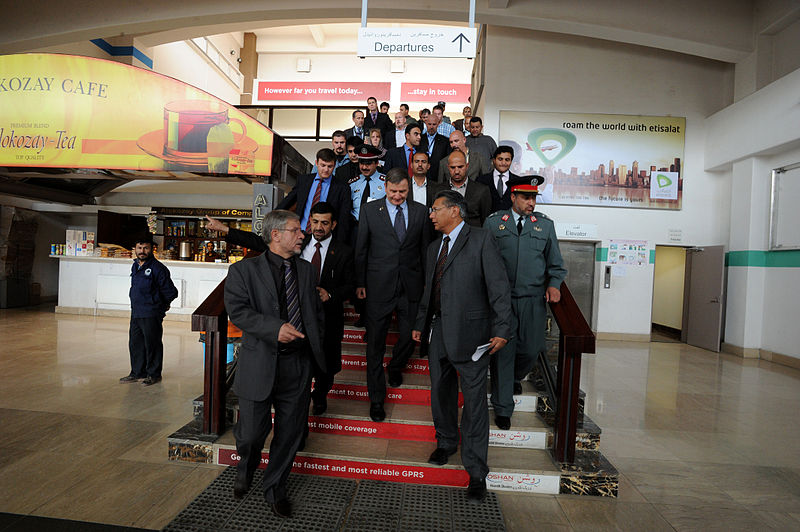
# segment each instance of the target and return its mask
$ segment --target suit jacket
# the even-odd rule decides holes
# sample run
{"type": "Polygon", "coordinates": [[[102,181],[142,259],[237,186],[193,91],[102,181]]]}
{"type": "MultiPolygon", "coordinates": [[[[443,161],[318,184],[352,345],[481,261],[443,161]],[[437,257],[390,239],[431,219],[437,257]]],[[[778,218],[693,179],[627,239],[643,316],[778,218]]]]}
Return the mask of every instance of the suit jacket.
{"type": "MultiPolygon", "coordinates": [[[[450,153],[449,139],[443,135],[437,134],[435,137],[433,151],[429,158],[430,168],[427,174],[428,179],[438,182],[440,161],[450,153]]],[[[428,150],[428,140],[427,133],[423,132],[421,138],[419,148],[427,152],[428,150]]]]}
{"type": "Polygon", "coordinates": [[[388,115],[389,114],[377,112],[377,117],[375,122],[372,121],[372,117],[368,108],[365,112],[364,127],[366,131],[365,136],[370,129],[377,128],[381,130],[384,141],[384,147],[385,145],[385,140],[388,133],[395,128],[394,123],[388,115]]]}
{"type": "MultiPolygon", "coordinates": [[[[280,316],[280,306],[277,288],[265,253],[255,257],[245,259],[230,265],[224,288],[225,306],[231,321],[243,331],[242,342],[234,386],[237,396],[254,401],[263,401],[271,394],[275,379],[278,345],[278,333],[284,321],[280,316]]],[[[324,318],[322,305],[317,293],[313,269],[309,263],[298,258],[295,262],[297,267],[298,294],[305,333],[315,362],[320,368],[326,368],[322,345],[324,318]]]]}
{"type": "MultiPolygon", "coordinates": [[[[467,171],[467,176],[470,181],[475,181],[479,176],[492,171],[492,166],[482,153],[475,150],[469,150],[467,157],[468,166],[467,171]]],[[[440,160],[438,178],[440,183],[445,183],[449,182],[451,176],[449,168],[447,164],[447,157],[440,160]]]]}
{"type": "MultiPolygon", "coordinates": [[[[350,216],[352,205],[350,186],[331,177],[331,181],[326,201],[333,206],[337,214],[336,238],[343,241],[349,232],[350,216]]],[[[295,205],[297,213],[301,218],[313,184],[315,174],[306,174],[298,177],[296,185],[277,207],[277,209],[290,209],[295,205]]]]}
{"type": "MultiPolygon", "coordinates": [[[[442,336],[448,358],[457,361],[468,361],[477,346],[487,343],[491,337],[511,338],[511,302],[509,282],[505,274],[505,267],[494,239],[488,231],[482,228],[475,228],[465,224],[455,242],[451,242],[440,282],[442,336]]],[[[426,345],[432,316],[431,293],[436,264],[442,239],[441,235],[428,246],[426,259],[425,290],[421,299],[414,329],[423,332],[422,339],[426,345]]]]}
{"type": "MultiPolygon", "coordinates": [[[[502,197],[498,194],[494,178],[493,171],[480,176],[475,180],[487,186],[491,195],[492,203],[491,212],[496,212],[502,210],[507,210],[511,208],[511,195],[509,187],[504,187],[504,193],[502,197]]],[[[509,172],[509,179],[519,177],[515,174],[509,172]]]]}
{"type": "Polygon", "coordinates": [[[352,127],[345,130],[344,131],[346,138],[349,138],[353,136],[358,136],[363,140],[365,133],[365,127],[362,126],[361,130],[363,134],[359,135],[355,135],[355,126],[352,127]]]}
{"type": "Polygon", "coordinates": [[[407,298],[412,301],[418,301],[423,291],[423,257],[430,237],[426,220],[427,210],[424,206],[413,201],[407,201],[408,209],[408,224],[405,238],[400,242],[392,225],[385,199],[365,203],[361,209],[355,254],[356,268],[356,287],[366,287],[368,303],[373,304],[387,303],[393,300],[399,283],[403,288],[407,298]]]}
{"type": "Polygon", "coordinates": [[[268,247],[261,236],[255,233],[232,228],[230,228],[229,231],[225,237],[225,241],[231,244],[241,246],[257,252],[264,252],[268,247]]]}
{"type": "Polygon", "coordinates": [[[459,119],[452,123],[452,124],[455,129],[463,132],[466,131],[465,128],[464,119],[462,118],[463,119],[459,119]]]}
{"type": "MultiPolygon", "coordinates": [[[[481,227],[486,219],[491,213],[491,197],[488,188],[484,185],[475,181],[467,181],[467,186],[465,195],[465,199],[467,204],[467,216],[464,220],[470,225],[476,227],[481,227]]],[[[444,188],[451,188],[446,186],[444,188]]]]}
{"type": "Polygon", "coordinates": [[[334,180],[345,185],[349,188],[349,182],[360,174],[360,169],[358,163],[348,162],[336,169],[334,173],[334,180]]]}
{"type": "Polygon", "coordinates": [[[387,150],[384,160],[384,173],[388,171],[389,169],[397,167],[408,169],[408,162],[406,158],[405,145],[404,143],[403,145],[387,150]]]}

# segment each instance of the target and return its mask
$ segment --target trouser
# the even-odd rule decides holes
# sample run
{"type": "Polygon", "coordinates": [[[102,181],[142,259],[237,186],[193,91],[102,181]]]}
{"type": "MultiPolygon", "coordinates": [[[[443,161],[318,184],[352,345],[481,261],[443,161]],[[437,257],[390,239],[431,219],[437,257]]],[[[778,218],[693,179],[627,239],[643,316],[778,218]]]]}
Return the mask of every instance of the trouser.
{"type": "Polygon", "coordinates": [[[393,312],[397,313],[398,327],[398,341],[393,347],[391,359],[387,367],[388,371],[402,371],[406,367],[408,360],[413,353],[415,345],[411,337],[411,333],[418,308],[419,301],[409,301],[399,282],[397,290],[394,298],[389,302],[380,305],[370,302],[368,290],[366,310],[366,338],[367,380],[369,397],[371,402],[384,402],[386,391],[385,374],[383,368],[383,360],[386,350],[386,339],[393,312]]]}
{"type": "Polygon", "coordinates": [[[143,318],[131,318],[129,329],[129,349],[131,368],[131,374],[138,378],[151,377],[161,377],[163,360],[163,345],[162,341],[163,327],[163,317],[147,317],[143,318]]]}
{"type": "Polygon", "coordinates": [[[461,453],[462,463],[471,478],[484,479],[488,473],[488,463],[489,421],[486,391],[487,373],[490,355],[486,354],[476,362],[471,360],[470,354],[460,354],[467,357],[465,361],[456,361],[446,352],[440,320],[434,319],[431,325],[432,330],[429,351],[429,362],[431,385],[431,406],[438,447],[455,451],[459,440],[458,413],[458,402],[459,380],[464,402],[461,424],[461,453]]]}
{"type": "Polygon", "coordinates": [[[546,308],[544,296],[527,296],[529,297],[512,298],[512,337],[506,345],[491,357],[491,402],[496,415],[511,417],[514,409],[513,388],[515,382],[520,382],[532,369],[540,352],[544,350],[544,337],[546,321],[546,308]]]}
{"type": "Polygon", "coordinates": [[[263,475],[264,496],[267,502],[273,503],[286,498],[286,483],[295,456],[300,445],[307,418],[312,367],[311,354],[308,350],[277,356],[275,377],[270,395],[264,401],[253,401],[239,397],[239,418],[234,430],[236,440],[237,452],[241,458],[237,468],[240,473],[246,474],[249,480],[261,461],[261,452],[273,424],[270,408],[275,409],[274,419],[275,431],[270,445],[269,460],[263,475]]]}
{"type": "Polygon", "coordinates": [[[342,349],[343,325],[335,326],[330,328],[326,327],[325,337],[323,343],[323,350],[325,355],[326,367],[324,372],[317,364],[313,364],[314,387],[311,396],[314,402],[318,402],[326,398],[333,385],[335,375],[341,371],[341,357],[342,349]]]}

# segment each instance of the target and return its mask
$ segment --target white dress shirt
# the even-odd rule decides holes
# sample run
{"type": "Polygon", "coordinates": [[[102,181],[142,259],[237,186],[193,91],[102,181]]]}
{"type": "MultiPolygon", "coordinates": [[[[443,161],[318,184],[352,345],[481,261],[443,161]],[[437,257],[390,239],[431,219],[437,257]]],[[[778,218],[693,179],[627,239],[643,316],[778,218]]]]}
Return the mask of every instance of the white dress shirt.
{"type": "MultiPolygon", "coordinates": [[[[315,253],[317,240],[313,236],[301,253],[300,257],[310,263],[315,253]]],[[[326,239],[320,242],[321,245],[320,250],[321,259],[320,268],[320,275],[324,266],[326,255],[332,239],[332,235],[328,235],[326,239]]]]}
{"type": "Polygon", "coordinates": [[[417,185],[416,180],[412,179],[412,192],[414,201],[426,206],[427,196],[427,179],[424,180],[422,185],[417,185]]]}

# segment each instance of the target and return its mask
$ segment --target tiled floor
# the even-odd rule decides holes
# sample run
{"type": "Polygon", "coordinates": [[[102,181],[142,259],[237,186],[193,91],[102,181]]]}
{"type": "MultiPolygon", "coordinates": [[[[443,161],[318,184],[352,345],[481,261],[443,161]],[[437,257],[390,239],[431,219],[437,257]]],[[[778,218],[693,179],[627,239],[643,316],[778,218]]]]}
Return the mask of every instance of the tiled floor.
{"type": "MultiPolygon", "coordinates": [[[[582,370],[587,414],[603,428],[601,448],[621,472],[620,498],[615,500],[568,496],[535,496],[498,493],[509,530],[800,530],[800,423],[800,371],[768,363],[715,354],[681,344],[599,342],[597,355],[585,356],[582,370]]],[[[202,392],[202,350],[186,322],[165,322],[164,382],[148,388],[137,384],[121,385],[116,381],[128,372],[127,319],[56,315],[50,307],[0,311],[0,511],[148,528],[162,528],[214,479],[222,468],[166,461],[166,436],[191,418],[191,400],[202,392]]]]}

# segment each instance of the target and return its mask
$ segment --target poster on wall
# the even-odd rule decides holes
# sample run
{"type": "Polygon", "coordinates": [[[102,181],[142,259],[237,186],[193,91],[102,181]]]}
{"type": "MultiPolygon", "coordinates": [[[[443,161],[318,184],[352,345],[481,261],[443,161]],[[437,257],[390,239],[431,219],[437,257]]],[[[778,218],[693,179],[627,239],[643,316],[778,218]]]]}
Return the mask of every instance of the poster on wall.
{"type": "Polygon", "coordinates": [[[645,266],[649,264],[649,253],[646,240],[610,240],[608,252],[608,263],[616,265],[645,266]]]}
{"type": "Polygon", "coordinates": [[[513,146],[515,153],[511,171],[520,175],[537,174],[545,177],[538,202],[556,204],[680,210],[682,203],[685,118],[657,116],[500,111],[499,144],[513,146]]]}
{"type": "Polygon", "coordinates": [[[391,82],[369,82],[275,81],[255,79],[253,104],[271,104],[275,102],[292,101],[310,101],[315,102],[326,101],[349,102],[357,103],[363,106],[368,97],[374,97],[379,101],[390,99],[391,87],[391,82]]]}
{"type": "Polygon", "coordinates": [[[169,77],[136,67],[102,59],[58,54],[18,54],[0,56],[0,166],[173,171],[225,174],[270,175],[273,135],[269,129],[229,104],[197,88],[169,77]]]}

